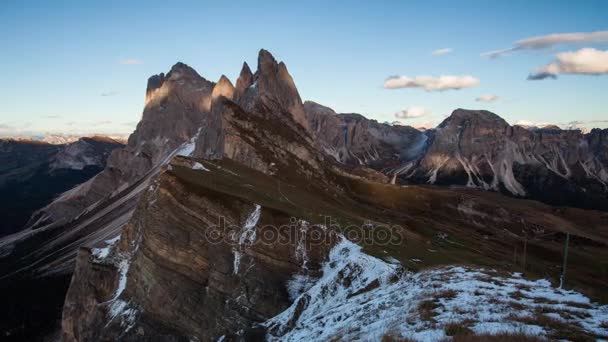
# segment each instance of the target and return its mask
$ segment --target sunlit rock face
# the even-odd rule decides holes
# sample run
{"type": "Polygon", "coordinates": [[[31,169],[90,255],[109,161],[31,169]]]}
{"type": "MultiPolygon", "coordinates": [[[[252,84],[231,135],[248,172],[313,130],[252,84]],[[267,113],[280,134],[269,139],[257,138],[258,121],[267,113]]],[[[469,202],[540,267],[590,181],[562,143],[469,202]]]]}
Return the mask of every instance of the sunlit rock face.
{"type": "Polygon", "coordinates": [[[382,172],[394,183],[410,183],[469,187],[502,192],[509,195],[536,199],[554,204],[567,205],[604,210],[608,210],[608,160],[606,156],[606,138],[608,130],[596,129],[586,134],[576,130],[561,130],[556,127],[529,129],[519,126],[512,126],[496,114],[486,111],[457,109],[435,129],[421,132],[411,127],[378,123],[357,114],[337,114],[330,108],[311,102],[306,102],[304,106],[316,144],[322,152],[341,164],[357,168],[370,168],[382,172]]]}
{"type": "Polygon", "coordinates": [[[587,134],[574,130],[545,129],[529,130],[519,126],[511,126],[500,117],[490,112],[458,109],[432,132],[428,150],[411,172],[402,174],[398,177],[405,181],[442,185],[459,185],[503,192],[511,195],[539,199],[550,203],[571,205],[604,210],[608,210],[607,188],[608,184],[608,176],[604,149],[606,130],[596,130],[587,134]]]}

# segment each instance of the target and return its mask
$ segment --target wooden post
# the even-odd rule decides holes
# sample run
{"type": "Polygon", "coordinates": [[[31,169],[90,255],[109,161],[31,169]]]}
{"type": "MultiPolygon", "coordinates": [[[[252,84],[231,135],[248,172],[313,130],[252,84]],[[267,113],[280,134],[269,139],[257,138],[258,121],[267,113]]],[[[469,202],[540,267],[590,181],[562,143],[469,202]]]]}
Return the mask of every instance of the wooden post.
{"type": "Polygon", "coordinates": [[[564,255],[563,259],[562,272],[560,278],[560,284],[559,288],[562,289],[565,281],[566,272],[567,264],[568,252],[570,236],[569,232],[566,233],[566,238],[564,250],[564,255]]]}

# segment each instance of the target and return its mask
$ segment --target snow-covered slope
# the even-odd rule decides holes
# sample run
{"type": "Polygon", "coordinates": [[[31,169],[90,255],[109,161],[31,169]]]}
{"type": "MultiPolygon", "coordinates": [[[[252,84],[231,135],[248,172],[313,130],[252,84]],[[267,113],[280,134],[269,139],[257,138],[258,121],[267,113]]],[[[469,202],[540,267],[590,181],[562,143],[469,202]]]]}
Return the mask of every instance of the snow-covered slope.
{"type": "Polygon", "coordinates": [[[400,339],[407,338],[419,341],[438,341],[460,334],[490,335],[499,334],[517,334],[574,339],[587,338],[608,338],[608,307],[591,303],[588,298],[579,293],[554,288],[548,280],[525,280],[517,273],[499,275],[495,270],[455,266],[445,267],[414,273],[404,270],[400,265],[387,262],[363,253],[358,245],[344,239],[332,249],[323,269],[323,276],[306,291],[301,293],[290,308],[263,324],[268,330],[267,339],[275,341],[296,341],[363,340],[378,341],[385,337],[400,339]]]}

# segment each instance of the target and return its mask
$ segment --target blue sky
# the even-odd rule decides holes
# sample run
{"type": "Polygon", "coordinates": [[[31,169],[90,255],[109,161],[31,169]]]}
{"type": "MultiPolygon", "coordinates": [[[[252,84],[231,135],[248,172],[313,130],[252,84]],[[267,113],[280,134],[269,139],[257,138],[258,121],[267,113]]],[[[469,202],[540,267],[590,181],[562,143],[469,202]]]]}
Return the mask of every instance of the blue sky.
{"type": "Polygon", "coordinates": [[[413,125],[438,123],[455,108],[485,108],[502,116],[510,122],[561,123],[580,121],[589,126],[607,127],[608,113],[608,76],[558,74],[557,79],[527,81],[528,74],[552,62],[557,53],[589,47],[602,51],[608,49],[606,42],[593,42],[575,45],[565,44],[542,50],[522,50],[494,59],[480,56],[483,52],[510,47],[518,40],[555,33],[608,31],[608,1],[383,1],[153,1],[31,1],[5,0],[0,3],[0,73],[3,79],[0,86],[0,133],[49,132],[74,132],[129,133],[141,116],[147,77],[168,70],[175,62],[182,61],[192,66],[205,78],[215,81],[223,74],[235,81],[244,60],[255,68],[258,49],[265,48],[287,64],[303,99],[316,101],[342,112],[357,112],[380,121],[395,121],[395,113],[411,107],[423,107],[428,115],[403,121],[413,125]],[[459,90],[427,91],[421,88],[384,89],[383,83],[391,75],[419,76],[470,75],[479,80],[479,85],[459,90]],[[485,94],[499,96],[495,102],[476,102],[476,98],[485,94]],[[432,51],[451,47],[451,53],[433,57],[432,51]],[[137,64],[124,64],[131,59],[137,64]]]}

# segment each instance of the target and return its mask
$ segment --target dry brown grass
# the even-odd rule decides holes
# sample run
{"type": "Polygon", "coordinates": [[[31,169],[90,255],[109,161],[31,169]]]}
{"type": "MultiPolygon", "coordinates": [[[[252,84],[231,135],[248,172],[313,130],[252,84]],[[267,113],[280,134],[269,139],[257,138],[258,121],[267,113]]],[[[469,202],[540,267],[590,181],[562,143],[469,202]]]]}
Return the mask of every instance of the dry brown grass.
{"type": "Polygon", "coordinates": [[[449,323],[445,326],[444,330],[446,335],[454,337],[455,336],[471,335],[474,333],[469,327],[469,325],[473,322],[469,321],[465,321],[461,322],[455,322],[449,323]]]}
{"type": "Polygon", "coordinates": [[[518,302],[514,301],[510,301],[505,303],[510,306],[513,309],[517,311],[525,310],[527,307],[524,305],[518,302]]]}
{"type": "Polygon", "coordinates": [[[538,312],[534,316],[528,317],[520,317],[522,316],[510,317],[514,320],[530,325],[537,325],[542,327],[549,332],[549,338],[559,340],[584,341],[595,341],[596,337],[582,329],[579,325],[550,317],[542,313],[538,312]]]}
{"type": "Polygon", "coordinates": [[[504,334],[490,335],[460,335],[454,336],[451,341],[456,342],[520,342],[536,342],[547,341],[539,337],[532,336],[526,335],[522,333],[502,333],[504,334]]]}
{"type": "Polygon", "coordinates": [[[434,321],[434,318],[437,314],[433,311],[437,308],[441,306],[437,301],[426,300],[426,301],[421,302],[418,307],[418,312],[420,316],[421,319],[427,321],[434,321]]]}
{"type": "Polygon", "coordinates": [[[382,337],[381,342],[415,342],[415,340],[407,338],[400,337],[396,337],[393,335],[387,334],[382,337]]]}
{"type": "Polygon", "coordinates": [[[457,295],[458,293],[454,290],[449,289],[440,292],[435,295],[436,298],[441,299],[439,298],[450,299],[454,299],[457,295]]]}
{"type": "Polygon", "coordinates": [[[510,294],[511,298],[515,299],[519,299],[526,298],[524,294],[520,291],[516,291],[510,294]]]}

